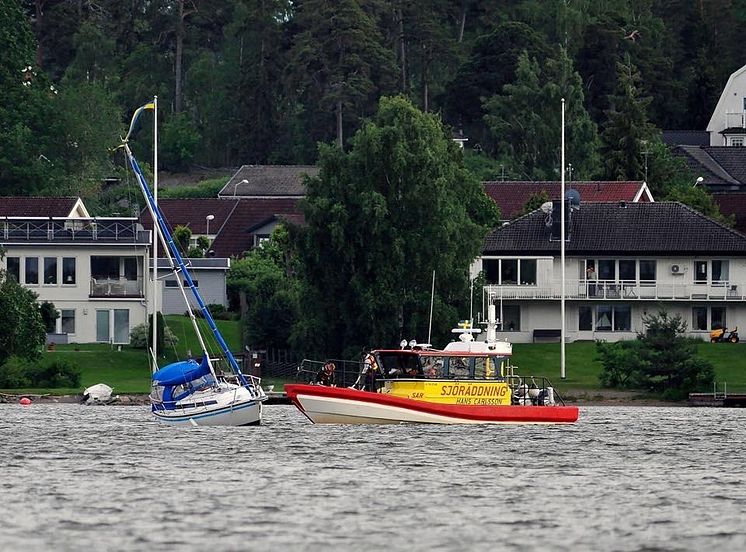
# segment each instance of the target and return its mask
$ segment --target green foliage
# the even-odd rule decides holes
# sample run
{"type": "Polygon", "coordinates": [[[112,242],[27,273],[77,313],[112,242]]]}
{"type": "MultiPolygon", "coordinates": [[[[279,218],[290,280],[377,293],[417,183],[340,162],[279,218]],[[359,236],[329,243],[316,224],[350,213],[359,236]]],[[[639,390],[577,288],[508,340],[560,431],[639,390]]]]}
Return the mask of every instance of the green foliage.
{"type": "Polygon", "coordinates": [[[612,387],[645,389],[659,394],[666,399],[679,400],[687,397],[690,392],[708,390],[714,380],[714,370],[711,363],[697,356],[698,341],[683,336],[687,326],[680,315],[671,316],[665,310],[642,317],[646,330],[638,335],[638,342],[622,342],[611,344],[601,342],[597,343],[597,352],[604,367],[599,377],[603,385],[612,387]]]}
{"type": "Polygon", "coordinates": [[[80,368],[75,364],[66,360],[57,358],[38,363],[28,364],[15,357],[0,367],[0,388],[12,389],[23,388],[74,388],[80,386],[81,376],[80,368]]]}
{"type": "Polygon", "coordinates": [[[176,186],[159,189],[159,199],[164,198],[215,198],[228,181],[228,178],[222,177],[221,178],[207,179],[194,186],[176,186]]]}
{"type": "Polygon", "coordinates": [[[190,228],[181,225],[177,225],[172,231],[172,235],[174,242],[179,249],[182,255],[186,255],[188,253],[190,245],[190,241],[192,233],[190,228]]]}
{"type": "MultiPolygon", "coordinates": [[[[152,331],[148,322],[133,327],[130,333],[130,346],[139,349],[146,349],[152,341],[152,331]]],[[[163,317],[159,312],[159,325],[158,332],[160,340],[159,345],[159,351],[165,354],[164,346],[170,348],[175,346],[180,342],[178,338],[168,325],[165,324],[163,317]]],[[[152,319],[152,315],[150,315],[149,319],[152,319]]]]}
{"type": "Polygon", "coordinates": [[[303,207],[307,226],[297,230],[304,315],[294,328],[294,341],[308,351],[323,344],[325,354],[355,354],[366,345],[398,342],[401,336],[426,335],[433,270],[437,270],[435,320],[436,336],[443,335],[456,318],[455,309],[469,303],[468,266],[480,252],[485,232],[500,219],[494,203],[486,196],[480,183],[464,168],[462,155],[436,116],[423,113],[402,97],[382,99],[376,116],[353,137],[349,154],[327,145],[320,149],[320,176],[308,180],[308,194],[303,207]]]}
{"type": "Polygon", "coordinates": [[[198,129],[186,114],[175,114],[163,125],[161,147],[163,164],[164,168],[177,171],[186,169],[194,160],[201,138],[198,129]]]}
{"type": "Polygon", "coordinates": [[[582,82],[565,50],[561,50],[558,59],[548,58],[541,65],[524,53],[519,58],[514,82],[504,86],[502,94],[493,96],[483,104],[487,113],[485,120],[497,144],[498,154],[513,159],[514,165],[511,169],[525,175],[530,179],[553,180],[560,178],[561,143],[561,99],[566,99],[566,162],[572,163],[577,179],[592,179],[599,169],[597,128],[584,108],[582,82]]]}
{"type": "Polygon", "coordinates": [[[520,214],[523,215],[531,212],[537,209],[542,205],[550,200],[549,194],[546,190],[542,190],[539,192],[531,194],[523,208],[520,214]]]}
{"type": "Polygon", "coordinates": [[[51,333],[55,332],[57,318],[59,318],[60,314],[53,303],[45,301],[41,303],[39,310],[41,315],[44,326],[47,333],[51,333]]]}
{"type": "Polygon", "coordinates": [[[17,283],[14,278],[8,278],[5,271],[0,270],[0,326],[0,367],[12,354],[32,361],[40,357],[46,338],[45,326],[39,307],[36,301],[36,294],[17,283]]]}

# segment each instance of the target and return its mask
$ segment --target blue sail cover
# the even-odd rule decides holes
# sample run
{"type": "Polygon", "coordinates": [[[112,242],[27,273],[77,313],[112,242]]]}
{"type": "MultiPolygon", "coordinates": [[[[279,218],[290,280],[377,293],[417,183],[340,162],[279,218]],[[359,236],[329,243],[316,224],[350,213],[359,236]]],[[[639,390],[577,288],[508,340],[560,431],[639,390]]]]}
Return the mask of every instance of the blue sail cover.
{"type": "Polygon", "coordinates": [[[209,364],[208,366],[206,355],[200,364],[193,360],[181,361],[170,364],[155,372],[152,376],[153,383],[157,385],[166,386],[173,386],[187,383],[197,379],[210,373],[209,364]]]}

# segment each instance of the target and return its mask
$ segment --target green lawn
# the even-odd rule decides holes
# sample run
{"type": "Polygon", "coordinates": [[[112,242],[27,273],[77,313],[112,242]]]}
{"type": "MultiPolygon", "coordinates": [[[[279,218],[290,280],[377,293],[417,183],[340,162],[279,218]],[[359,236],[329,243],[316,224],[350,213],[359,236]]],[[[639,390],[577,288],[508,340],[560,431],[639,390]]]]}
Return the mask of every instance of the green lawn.
{"type": "MultiPolygon", "coordinates": [[[[120,349],[104,344],[70,345],[58,346],[56,352],[45,352],[45,361],[55,356],[69,359],[81,368],[82,376],[81,389],[0,390],[11,393],[28,392],[34,393],[75,394],[88,386],[102,382],[111,386],[120,394],[149,392],[150,370],[146,352],[125,346],[120,349]]],[[[560,380],[560,343],[540,344],[513,344],[513,363],[518,374],[544,376],[550,379],[560,392],[569,389],[600,389],[598,378],[602,366],[596,359],[595,342],[577,342],[566,345],[566,380],[560,380]]],[[[719,390],[725,381],[729,392],[746,392],[746,344],[712,344],[703,342],[699,347],[699,353],[714,364],[719,390]]],[[[168,325],[180,340],[175,350],[166,350],[160,365],[185,357],[188,350],[195,356],[200,355],[200,348],[188,318],[184,316],[174,315],[165,317],[168,325]]],[[[217,321],[217,325],[232,351],[240,351],[240,324],[236,321],[217,321]]],[[[284,381],[265,379],[264,385],[275,385],[275,390],[281,390],[284,381]]]]}

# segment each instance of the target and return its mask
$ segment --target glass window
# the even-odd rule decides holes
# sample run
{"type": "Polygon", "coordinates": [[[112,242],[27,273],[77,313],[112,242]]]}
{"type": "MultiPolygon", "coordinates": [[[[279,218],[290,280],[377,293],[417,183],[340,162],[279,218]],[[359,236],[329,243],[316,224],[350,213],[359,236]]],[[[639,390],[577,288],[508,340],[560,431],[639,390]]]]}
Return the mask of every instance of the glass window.
{"type": "Polygon", "coordinates": [[[437,378],[445,376],[443,367],[444,365],[442,357],[425,356],[421,358],[422,372],[425,378],[437,378]]]}
{"type": "Polygon", "coordinates": [[[76,283],[76,259],[68,257],[63,257],[62,262],[62,283],[65,284],[72,285],[76,283]]]}
{"type": "Polygon", "coordinates": [[[612,306],[597,306],[596,331],[611,331],[612,327],[612,306]]]}
{"type": "MultiPolygon", "coordinates": [[[[199,281],[194,279],[192,281],[194,285],[195,288],[199,288],[199,281]]],[[[184,287],[188,288],[189,286],[188,282],[185,279],[183,282],[184,287]]]]}
{"type": "Polygon", "coordinates": [[[124,276],[126,280],[137,280],[138,275],[137,258],[133,257],[125,257],[123,260],[123,265],[124,276]]]}
{"type": "Polygon", "coordinates": [[[652,260],[640,260],[639,263],[640,277],[640,281],[654,284],[657,278],[656,271],[656,261],[652,260]]]}
{"type": "Polygon", "coordinates": [[[503,322],[502,327],[502,331],[520,331],[520,306],[503,306],[502,311],[503,322]]]}
{"type": "Polygon", "coordinates": [[[636,260],[619,260],[619,279],[623,281],[636,281],[636,260]]]}
{"type": "Polygon", "coordinates": [[[470,375],[470,367],[469,369],[470,359],[467,357],[450,357],[449,360],[449,376],[457,378],[468,378],[470,375]]]}
{"type": "Polygon", "coordinates": [[[25,284],[39,284],[38,277],[38,258],[34,257],[27,257],[25,260],[25,284]]]}
{"type": "Polygon", "coordinates": [[[707,330],[707,307],[692,307],[692,326],[693,330],[707,330]]]}
{"type": "Polygon", "coordinates": [[[109,310],[96,310],[96,342],[109,342],[110,340],[109,310]]]}
{"type": "Polygon", "coordinates": [[[712,279],[713,283],[718,282],[725,282],[729,280],[729,261],[725,260],[712,260],[712,279]]]}
{"type": "Polygon", "coordinates": [[[44,284],[57,284],[57,257],[44,257],[44,284]]]}
{"type": "Polygon", "coordinates": [[[743,146],[744,144],[744,139],[741,137],[734,137],[732,138],[731,139],[731,146],[743,146]]]}
{"type": "Polygon", "coordinates": [[[581,331],[592,331],[592,307],[588,306],[579,306],[579,318],[578,329],[581,331]]]}
{"type": "Polygon", "coordinates": [[[486,284],[495,284],[495,285],[499,283],[499,259],[483,259],[483,270],[485,274],[485,278],[486,284]]]}
{"type": "Polygon", "coordinates": [[[7,257],[7,270],[8,274],[14,277],[17,282],[20,282],[20,257],[7,257]]]}
{"type": "Polygon", "coordinates": [[[708,278],[707,261],[694,261],[695,275],[695,283],[706,283],[708,278]]]}
{"type": "Polygon", "coordinates": [[[502,259],[501,262],[501,281],[502,285],[517,284],[518,260],[516,259],[502,259]]]}
{"type": "Polygon", "coordinates": [[[631,331],[631,307],[628,305],[617,305],[613,307],[614,329],[616,331],[631,331]]]}
{"type": "Polygon", "coordinates": [[[64,309],[60,311],[61,313],[61,332],[68,334],[75,334],[75,310],[71,309],[64,309]]]}
{"type": "Polygon", "coordinates": [[[615,260],[601,259],[598,263],[598,278],[602,280],[616,280],[616,264],[615,260]]]}
{"type": "Polygon", "coordinates": [[[536,285],[537,263],[536,259],[521,259],[520,271],[521,283],[524,285],[536,285]]]}
{"type": "Polygon", "coordinates": [[[120,275],[119,268],[119,257],[107,256],[91,256],[91,277],[98,280],[109,279],[118,280],[120,275]]]}
{"type": "Polygon", "coordinates": [[[129,309],[114,309],[114,343],[129,343],[129,309]]]}
{"type": "Polygon", "coordinates": [[[169,280],[165,280],[165,287],[168,288],[176,288],[178,287],[178,283],[176,280],[170,279],[169,280]]]}
{"type": "Polygon", "coordinates": [[[726,328],[726,311],[725,307],[711,307],[711,329],[726,328]]]}

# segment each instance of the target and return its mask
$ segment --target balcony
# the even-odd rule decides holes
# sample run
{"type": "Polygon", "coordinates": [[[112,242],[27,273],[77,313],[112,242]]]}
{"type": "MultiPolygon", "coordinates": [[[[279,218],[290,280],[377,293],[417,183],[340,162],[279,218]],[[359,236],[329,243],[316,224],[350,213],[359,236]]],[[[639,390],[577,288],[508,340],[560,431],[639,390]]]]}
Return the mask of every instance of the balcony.
{"type": "Polygon", "coordinates": [[[75,219],[55,218],[5,217],[0,220],[0,239],[4,243],[22,243],[26,242],[45,243],[128,243],[147,244],[150,240],[150,231],[145,231],[136,219],[127,218],[75,219]]]}
{"type": "Polygon", "coordinates": [[[143,278],[131,279],[127,279],[121,278],[117,279],[109,278],[91,278],[89,298],[144,298],[143,278]]]}
{"type": "MultiPolygon", "coordinates": [[[[708,282],[697,283],[692,281],[679,283],[672,282],[640,281],[565,280],[565,299],[597,301],[602,300],[631,302],[629,301],[744,301],[744,292],[742,286],[728,281],[708,282]]],[[[561,300],[561,281],[557,280],[547,285],[486,285],[483,291],[489,300],[561,300]]]]}

